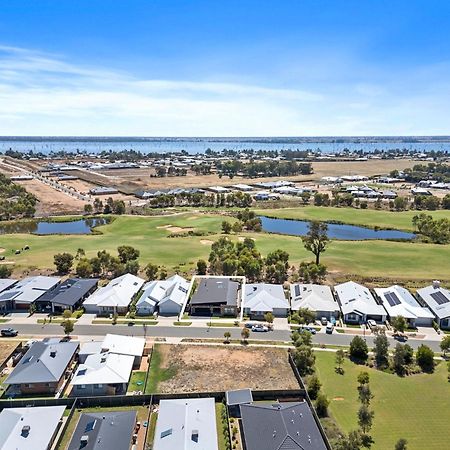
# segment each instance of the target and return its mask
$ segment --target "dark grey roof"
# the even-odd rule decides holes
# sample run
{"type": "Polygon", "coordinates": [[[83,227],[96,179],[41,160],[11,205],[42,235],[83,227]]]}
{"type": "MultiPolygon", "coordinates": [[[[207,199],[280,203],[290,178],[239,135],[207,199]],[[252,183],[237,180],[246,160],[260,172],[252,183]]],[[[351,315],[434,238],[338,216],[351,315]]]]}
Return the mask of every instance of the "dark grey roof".
{"type": "Polygon", "coordinates": [[[224,304],[232,306],[237,306],[237,294],[239,287],[239,283],[226,278],[207,278],[201,280],[197,289],[191,300],[191,304],[195,305],[204,304],[224,304]]]}
{"type": "Polygon", "coordinates": [[[137,412],[132,410],[130,411],[122,411],[91,413],[83,413],[80,417],[71,441],[67,450],[78,450],[82,448],[84,450],[127,450],[130,448],[132,436],[136,421],[137,412]],[[87,442],[85,446],[80,445],[83,437],[87,437],[87,442]]]}
{"type": "Polygon", "coordinates": [[[34,343],[21,359],[12,372],[5,381],[5,384],[42,383],[50,383],[59,381],[79,346],[79,342],[55,342],[52,338],[51,340],[34,343]]]}
{"type": "Polygon", "coordinates": [[[326,450],[327,448],[307,402],[295,403],[288,402],[272,405],[264,404],[240,405],[245,443],[247,450],[326,450]]]}
{"type": "Polygon", "coordinates": [[[49,302],[62,305],[73,306],[94,288],[98,283],[98,279],[81,279],[73,278],[65,281],[52,291],[49,291],[39,298],[38,302],[49,302]]]}
{"type": "Polygon", "coordinates": [[[252,403],[253,401],[252,393],[251,389],[242,389],[238,390],[228,391],[226,393],[226,401],[229,406],[245,404],[252,403]]]}

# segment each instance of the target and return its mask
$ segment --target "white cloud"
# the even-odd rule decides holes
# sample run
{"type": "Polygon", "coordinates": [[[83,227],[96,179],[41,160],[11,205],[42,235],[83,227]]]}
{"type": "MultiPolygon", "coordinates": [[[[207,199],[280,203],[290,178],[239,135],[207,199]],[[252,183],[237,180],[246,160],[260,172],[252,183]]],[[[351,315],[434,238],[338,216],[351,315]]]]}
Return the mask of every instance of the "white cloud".
{"type": "MultiPolygon", "coordinates": [[[[405,94],[405,85],[397,92],[394,84],[382,84],[363,79],[352,85],[335,84],[330,73],[328,88],[307,86],[303,89],[281,88],[233,83],[176,80],[142,79],[128,73],[93,67],[82,67],[66,61],[61,56],[0,45],[0,135],[68,135],[217,136],[348,135],[379,134],[447,134],[448,130],[445,118],[450,111],[449,102],[444,99],[436,83],[431,91],[416,89],[423,80],[419,73],[411,94],[405,94]]],[[[422,71],[429,78],[431,69],[422,71]]]]}

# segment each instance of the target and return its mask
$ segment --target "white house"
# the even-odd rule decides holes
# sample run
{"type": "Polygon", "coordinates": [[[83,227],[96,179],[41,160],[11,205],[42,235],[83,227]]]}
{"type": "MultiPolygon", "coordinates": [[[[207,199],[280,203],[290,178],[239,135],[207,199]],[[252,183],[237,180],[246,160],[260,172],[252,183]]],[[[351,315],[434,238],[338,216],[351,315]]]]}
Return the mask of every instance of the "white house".
{"type": "Polygon", "coordinates": [[[126,314],[129,306],[137,292],[140,290],[145,281],[137,276],[130,274],[126,274],[114,279],[104,287],[100,288],[84,301],[83,305],[87,313],[93,313],[101,315],[106,315],[115,313],[122,314],[126,314]]]}
{"type": "Polygon", "coordinates": [[[144,292],[136,304],[136,311],[138,315],[151,315],[157,310],[160,315],[178,315],[180,312],[185,301],[189,288],[190,283],[185,279],[178,275],[174,275],[166,280],[150,281],[143,286],[144,292]]]}
{"type": "Polygon", "coordinates": [[[379,322],[384,322],[386,319],[386,312],[382,306],[378,304],[368,288],[352,281],[351,281],[334,286],[334,287],[342,312],[345,322],[354,323],[363,323],[370,319],[379,322]]]}
{"type": "Polygon", "coordinates": [[[218,450],[218,440],[216,422],[215,402],[213,398],[200,398],[198,399],[183,399],[161,400],[159,404],[159,411],[157,420],[153,445],[153,450],[218,450]]]}
{"type": "Polygon", "coordinates": [[[443,329],[450,329],[450,291],[439,286],[439,283],[436,282],[431,285],[418,290],[417,294],[422,301],[428,306],[433,313],[438,324],[443,329]]]}
{"type": "Polygon", "coordinates": [[[256,284],[246,284],[244,293],[243,306],[244,314],[254,318],[262,319],[265,313],[270,312],[276,317],[286,317],[289,310],[289,304],[284,293],[283,286],[264,283],[260,283],[256,284]]]}
{"type": "Polygon", "coordinates": [[[434,318],[434,316],[428,308],[422,307],[410,292],[404,288],[398,285],[395,285],[387,288],[375,288],[374,290],[388,314],[389,318],[401,316],[405,318],[411,327],[422,326],[431,326],[434,318]]]}
{"type": "Polygon", "coordinates": [[[340,314],[340,309],[338,304],[333,295],[331,288],[325,285],[309,284],[299,284],[291,284],[290,288],[291,304],[291,310],[297,311],[301,308],[306,308],[316,312],[316,318],[326,317],[329,321],[333,317],[338,318],[340,314]]]}

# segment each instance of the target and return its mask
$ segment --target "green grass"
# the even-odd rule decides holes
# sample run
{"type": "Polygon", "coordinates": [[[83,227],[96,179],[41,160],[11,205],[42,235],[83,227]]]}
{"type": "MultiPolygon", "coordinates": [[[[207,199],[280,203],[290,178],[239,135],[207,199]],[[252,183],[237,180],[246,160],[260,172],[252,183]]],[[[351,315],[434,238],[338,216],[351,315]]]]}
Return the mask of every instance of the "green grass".
{"type": "Polygon", "coordinates": [[[144,391],[144,385],[146,376],[146,372],[144,371],[133,371],[128,386],[128,392],[139,391],[144,391]]]}
{"type": "Polygon", "coordinates": [[[158,344],[154,344],[149,370],[149,374],[146,388],[144,393],[157,393],[158,386],[160,382],[168,380],[172,378],[176,375],[176,370],[174,367],[162,368],[162,356],[160,351],[160,347],[158,344]]]}
{"type": "Polygon", "coordinates": [[[219,450],[225,450],[227,449],[222,423],[222,412],[225,406],[221,403],[217,403],[215,404],[216,416],[216,422],[218,441],[219,450]]]}
{"type": "MultiPolygon", "coordinates": [[[[411,211],[393,212],[389,211],[368,209],[364,210],[353,208],[321,207],[308,206],[303,207],[276,209],[268,209],[254,210],[259,214],[278,218],[329,221],[336,221],[349,224],[385,228],[393,228],[408,231],[414,231],[412,223],[412,217],[421,212],[412,210],[411,211]]],[[[450,218],[450,211],[446,210],[439,210],[437,211],[424,211],[437,219],[442,218],[450,218]]]]}
{"type": "MultiPolygon", "coordinates": [[[[129,326],[128,324],[132,322],[133,326],[138,325],[150,325],[150,326],[159,324],[158,323],[158,322],[154,320],[133,320],[129,319],[131,320],[117,320],[117,321],[116,325],[121,326],[129,326]]],[[[92,322],[94,324],[112,324],[112,319],[93,319],[92,322]]]]}
{"type": "MultiPolygon", "coordinates": [[[[30,244],[30,250],[11,257],[15,260],[18,270],[29,268],[54,269],[53,254],[66,251],[75,254],[77,248],[84,248],[88,257],[94,256],[98,250],[104,249],[114,254],[119,243],[125,245],[131,245],[139,249],[141,254],[139,261],[142,267],[151,261],[164,266],[170,271],[178,270],[181,275],[192,273],[197,259],[208,259],[210,246],[200,243],[205,237],[168,238],[171,232],[158,227],[169,225],[185,227],[189,226],[201,231],[216,233],[208,236],[208,240],[216,240],[221,236],[220,232],[222,217],[217,215],[187,212],[176,216],[154,217],[118,217],[110,224],[98,228],[104,234],[77,236],[38,236],[26,234],[2,235],[2,247],[6,248],[5,254],[10,254],[12,249],[30,244]]],[[[450,245],[437,245],[420,243],[380,241],[332,241],[322,257],[322,262],[333,272],[363,277],[386,278],[399,282],[410,280],[450,280],[450,245]],[[427,270],[424,271],[423,261],[427,261],[427,270]]],[[[274,210],[274,214],[283,215],[294,215],[307,214],[309,218],[314,218],[319,214],[328,216],[323,218],[371,224],[396,226],[406,229],[411,217],[416,212],[395,213],[344,208],[326,208],[306,207],[286,210],[274,210]]],[[[286,250],[290,256],[290,263],[296,265],[303,261],[312,261],[312,254],[306,251],[299,237],[263,233],[241,233],[240,235],[254,238],[263,256],[277,249],[286,250]]],[[[438,211],[430,213],[437,217],[450,217],[450,211],[438,211]]],[[[238,236],[231,234],[230,238],[236,241],[238,236]]]]}
{"type": "Polygon", "coordinates": [[[237,327],[240,325],[235,325],[234,323],[226,322],[207,322],[207,325],[213,327],[237,327]]]}
{"type": "Polygon", "coordinates": [[[147,430],[146,442],[152,445],[154,440],[156,428],[157,421],[158,417],[158,413],[153,411],[150,417],[149,424],[147,430]]]}
{"type": "MultiPolygon", "coordinates": [[[[66,319],[62,317],[53,317],[51,321],[50,320],[49,318],[46,319],[37,319],[37,323],[40,324],[49,324],[56,323],[56,324],[65,322],[67,319],[66,319]]],[[[70,320],[74,323],[78,322],[76,321],[78,320],[72,317],[68,319],[68,320],[70,320]]]]}
{"type": "Polygon", "coordinates": [[[188,326],[192,325],[192,322],[178,321],[173,322],[173,325],[176,326],[188,326]]]}
{"type": "Polygon", "coordinates": [[[0,323],[6,323],[10,321],[10,319],[0,319],[0,323]]]}
{"type": "Polygon", "coordinates": [[[395,375],[356,365],[347,359],[343,365],[345,375],[337,375],[334,370],[335,354],[326,352],[316,352],[316,367],[324,391],[331,401],[329,410],[343,431],[347,432],[357,428],[356,417],[358,406],[356,378],[360,371],[367,370],[370,374],[370,384],[374,397],[371,404],[375,414],[372,432],[375,443],[372,449],[377,450],[393,449],[396,441],[401,437],[408,440],[408,450],[428,450],[448,448],[448,425],[450,421],[450,384],[447,380],[446,364],[441,362],[433,374],[421,374],[402,378],[395,375]]]}

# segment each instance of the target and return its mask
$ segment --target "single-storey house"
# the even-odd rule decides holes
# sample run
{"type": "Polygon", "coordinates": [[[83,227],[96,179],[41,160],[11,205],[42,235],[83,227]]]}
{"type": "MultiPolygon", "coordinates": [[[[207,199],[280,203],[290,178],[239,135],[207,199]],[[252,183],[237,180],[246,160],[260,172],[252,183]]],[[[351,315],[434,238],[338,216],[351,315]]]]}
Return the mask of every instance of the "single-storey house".
{"type": "Polygon", "coordinates": [[[84,279],[73,278],[65,280],[54,289],[45,293],[35,302],[37,310],[40,311],[55,313],[61,313],[65,310],[73,311],[79,308],[85,299],[96,290],[98,283],[98,279],[84,279]]]}
{"type": "Polygon", "coordinates": [[[244,314],[249,316],[254,319],[263,319],[266,313],[271,312],[276,317],[286,317],[289,310],[289,304],[285,296],[283,286],[279,284],[278,285],[263,283],[257,283],[255,284],[246,284],[245,289],[243,303],[244,314]]]}
{"type": "Polygon", "coordinates": [[[145,281],[143,279],[131,274],[125,274],[110,281],[106,286],[99,289],[86,299],[83,304],[86,312],[100,315],[119,314],[126,314],[131,303],[134,297],[141,288],[145,281]]]}
{"type": "Polygon", "coordinates": [[[384,322],[386,319],[386,312],[382,306],[378,304],[369,289],[359,284],[351,281],[334,286],[335,287],[335,291],[343,314],[344,322],[353,323],[364,323],[368,320],[373,320],[377,322],[384,322]]]}
{"type": "Polygon", "coordinates": [[[434,316],[428,308],[421,306],[413,295],[406,289],[398,285],[394,285],[387,288],[375,288],[374,290],[378,298],[387,312],[389,318],[401,316],[405,318],[411,327],[422,326],[432,326],[434,316]]]}
{"type": "Polygon", "coordinates": [[[50,450],[62,423],[62,418],[65,410],[65,406],[51,406],[35,407],[9,408],[3,409],[0,414],[0,450],[50,450]]]}
{"type": "Polygon", "coordinates": [[[137,411],[131,410],[129,411],[114,411],[112,412],[104,411],[97,413],[90,412],[81,414],[67,450],[129,450],[133,444],[133,437],[136,427],[137,411]]]}
{"type": "Polygon", "coordinates": [[[291,402],[271,404],[244,404],[240,406],[241,412],[242,436],[245,450],[279,450],[283,449],[296,450],[326,450],[327,446],[307,402],[291,402]]]}
{"type": "Polygon", "coordinates": [[[450,329],[450,291],[444,288],[440,287],[439,283],[432,283],[434,284],[418,290],[417,293],[419,300],[423,302],[432,312],[439,327],[443,329],[450,329]]]}
{"type": "Polygon", "coordinates": [[[0,311],[5,311],[9,309],[8,306],[8,300],[7,300],[9,296],[8,293],[4,299],[3,297],[3,292],[6,291],[12,287],[17,281],[18,280],[10,279],[0,279],[0,311]]]}
{"type": "Polygon", "coordinates": [[[107,352],[101,352],[93,354],[87,356],[84,363],[79,365],[74,376],[71,381],[72,389],[70,396],[90,396],[113,395],[126,395],[128,384],[133,369],[134,357],[130,355],[124,355],[107,352]]]}
{"type": "Polygon", "coordinates": [[[174,275],[166,280],[157,280],[146,283],[143,287],[143,292],[136,304],[136,313],[139,315],[151,315],[158,310],[160,315],[177,315],[180,313],[188,292],[190,283],[185,279],[178,275],[174,275]]]}
{"type": "Polygon", "coordinates": [[[153,445],[153,450],[178,450],[185,449],[218,450],[218,442],[215,407],[215,400],[212,398],[201,398],[197,399],[186,399],[160,400],[159,409],[153,445]]]}
{"type": "Polygon", "coordinates": [[[12,309],[29,309],[30,305],[46,293],[56,288],[56,287],[60,282],[60,278],[43,276],[34,276],[30,277],[27,277],[20,281],[12,285],[12,287],[2,292],[0,296],[0,302],[4,303],[4,308],[9,310],[12,309]]]}
{"type": "Polygon", "coordinates": [[[24,355],[4,382],[12,391],[23,395],[32,394],[56,394],[63,386],[68,376],[68,370],[74,361],[79,347],[79,342],[62,342],[57,339],[49,339],[47,340],[35,342],[24,355]]]}
{"type": "Polygon", "coordinates": [[[210,316],[215,315],[236,317],[239,308],[238,299],[240,287],[240,283],[229,278],[204,278],[200,279],[198,286],[190,301],[190,311],[192,315],[210,316]]]}
{"type": "Polygon", "coordinates": [[[325,285],[295,283],[290,285],[291,307],[291,311],[297,311],[303,307],[315,312],[318,319],[325,317],[329,320],[333,317],[337,319],[340,314],[340,309],[330,287],[325,285]]]}

